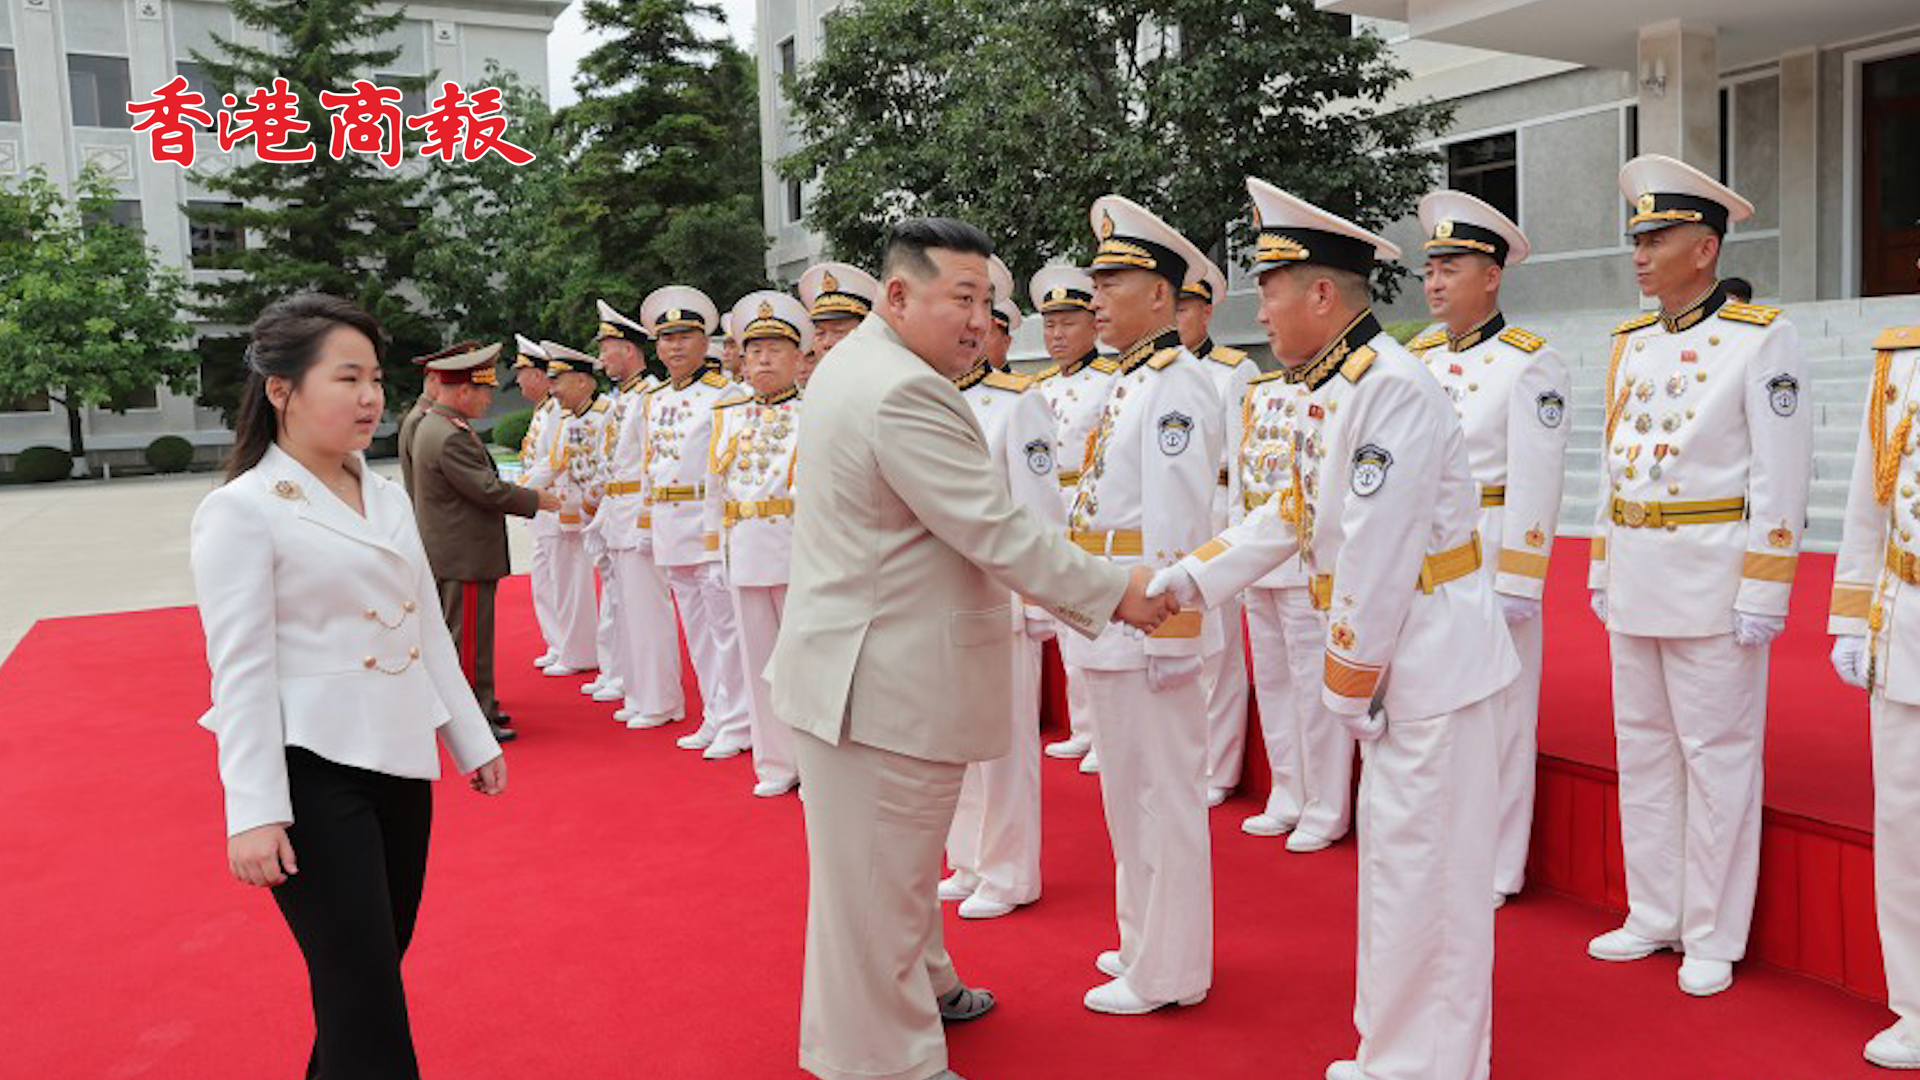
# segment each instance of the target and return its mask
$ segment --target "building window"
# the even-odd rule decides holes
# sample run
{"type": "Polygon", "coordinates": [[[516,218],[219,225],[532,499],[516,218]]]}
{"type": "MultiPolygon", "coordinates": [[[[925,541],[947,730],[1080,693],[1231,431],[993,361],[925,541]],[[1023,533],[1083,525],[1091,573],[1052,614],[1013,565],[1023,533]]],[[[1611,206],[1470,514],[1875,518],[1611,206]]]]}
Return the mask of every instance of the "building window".
{"type": "Polygon", "coordinates": [[[15,397],[0,396],[0,413],[42,413],[49,412],[52,406],[48,392],[42,391],[15,397]]]}
{"type": "Polygon", "coordinates": [[[157,387],[150,386],[142,389],[116,392],[109,399],[108,408],[115,412],[124,412],[134,410],[153,410],[159,407],[157,387]]]}
{"type": "Polygon", "coordinates": [[[1716,179],[1725,184],[1731,184],[1730,170],[1731,152],[1731,90],[1723,86],[1718,92],[1717,98],[1718,112],[1717,126],[1718,140],[1718,158],[1716,179]]]}
{"type": "Polygon", "coordinates": [[[140,200],[119,199],[110,201],[86,214],[85,224],[89,231],[104,224],[143,233],[143,220],[140,200]]]}
{"type": "Polygon", "coordinates": [[[13,50],[9,48],[0,48],[0,122],[18,122],[21,118],[21,110],[17,76],[17,68],[13,50]]]}
{"type": "Polygon", "coordinates": [[[1451,144],[1447,147],[1448,187],[1478,197],[1518,223],[1519,217],[1517,198],[1517,138],[1515,133],[1510,132],[1451,144]]]}
{"type": "Polygon", "coordinates": [[[796,179],[786,180],[786,198],[787,220],[790,224],[799,224],[802,220],[804,213],[802,185],[800,181],[796,179]]]}
{"type": "Polygon", "coordinates": [[[191,263],[194,269],[207,270],[236,269],[240,253],[247,247],[244,227],[236,223],[204,220],[204,211],[239,210],[242,204],[235,202],[205,201],[188,201],[187,206],[191,263]]]}
{"type": "MultiPolygon", "coordinates": [[[[412,117],[423,115],[428,111],[426,90],[424,82],[421,89],[402,89],[402,99],[396,104],[405,116],[412,117]]],[[[393,73],[384,73],[373,76],[372,80],[377,86],[389,88],[398,88],[403,80],[421,81],[422,77],[393,73]]],[[[436,84],[432,89],[437,98],[439,92],[439,88],[436,84]]]]}
{"type": "Polygon", "coordinates": [[[777,46],[780,70],[784,79],[793,79],[797,73],[797,62],[794,37],[789,37],[782,40],[777,46]]]}
{"type": "Polygon", "coordinates": [[[205,69],[200,64],[189,61],[176,61],[176,73],[186,79],[188,90],[202,95],[205,99],[204,108],[211,112],[220,107],[219,96],[216,92],[205,69]]]}
{"type": "Polygon", "coordinates": [[[124,106],[131,100],[131,87],[127,58],[76,54],[69,54],[67,60],[73,125],[83,127],[130,128],[132,121],[124,106]]]}

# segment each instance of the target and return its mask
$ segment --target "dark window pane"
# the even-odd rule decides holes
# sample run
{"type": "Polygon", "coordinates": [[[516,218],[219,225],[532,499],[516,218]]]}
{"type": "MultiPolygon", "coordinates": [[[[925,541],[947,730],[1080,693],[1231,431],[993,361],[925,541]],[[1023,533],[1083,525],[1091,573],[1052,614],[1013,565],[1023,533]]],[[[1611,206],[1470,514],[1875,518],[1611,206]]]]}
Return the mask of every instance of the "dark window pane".
{"type": "Polygon", "coordinates": [[[220,99],[211,83],[208,75],[202,66],[190,61],[177,61],[176,66],[177,74],[186,78],[188,91],[200,93],[206,99],[202,107],[211,114],[220,107],[220,99]]]}
{"type": "Polygon", "coordinates": [[[0,122],[18,122],[21,118],[21,110],[15,57],[12,49],[0,48],[0,122]]]}
{"type": "Polygon", "coordinates": [[[801,182],[797,180],[788,180],[786,187],[787,216],[789,223],[799,223],[802,219],[804,211],[802,187],[801,182]]]}
{"type": "Polygon", "coordinates": [[[127,59],[120,57],[109,57],[70,53],[67,58],[73,122],[75,126],[118,128],[131,127],[132,119],[124,107],[131,99],[131,87],[127,59]]]}
{"type": "Polygon", "coordinates": [[[1451,144],[1447,149],[1449,187],[1482,199],[1518,223],[1517,188],[1517,136],[1510,132],[1451,144]]]}
{"type": "Polygon", "coordinates": [[[138,409],[158,409],[158,392],[156,387],[147,387],[142,389],[118,392],[111,396],[108,406],[112,411],[119,412],[138,409]]]}
{"type": "Polygon", "coordinates": [[[787,38],[779,43],[778,48],[780,67],[783,77],[792,78],[796,73],[796,60],[795,43],[793,38],[787,38]]]}
{"type": "Polygon", "coordinates": [[[97,209],[88,211],[85,216],[85,225],[90,230],[103,225],[108,225],[143,232],[143,224],[140,200],[112,200],[97,209]]]}
{"type": "Polygon", "coordinates": [[[240,203],[206,201],[191,201],[187,204],[190,238],[190,255],[193,268],[213,270],[236,268],[239,253],[247,246],[244,226],[228,223],[215,223],[205,220],[203,214],[196,212],[211,209],[239,209],[240,203]]]}
{"type": "Polygon", "coordinates": [[[1920,184],[1916,184],[1907,169],[1894,163],[1920,162],[1920,111],[1909,111],[1885,116],[1878,123],[1879,167],[1879,228],[1887,230],[1904,230],[1920,228],[1920,184]]]}
{"type": "Polygon", "coordinates": [[[1730,104],[1731,94],[1729,88],[1721,88],[1718,94],[1718,171],[1716,177],[1723,184],[1729,182],[1730,142],[1730,104]]]}
{"type": "MultiPolygon", "coordinates": [[[[429,89],[436,98],[440,95],[440,87],[436,85],[420,89],[402,89],[402,97],[397,105],[406,117],[422,116],[428,111],[429,89]]],[[[389,73],[375,75],[371,81],[382,88],[401,88],[401,80],[420,77],[389,73]]]]}
{"type": "Polygon", "coordinates": [[[1626,107],[1625,126],[1626,144],[1625,159],[1630,160],[1639,156],[1639,118],[1637,105],[1630,105],[1626,107]]]}
{"type": "Polygon", "coordinates": [[[51,402],[48,394],[44,391],[13,397],[0,396],[0,413],[11,412],[37,413],[50,411],[51,402]]]}

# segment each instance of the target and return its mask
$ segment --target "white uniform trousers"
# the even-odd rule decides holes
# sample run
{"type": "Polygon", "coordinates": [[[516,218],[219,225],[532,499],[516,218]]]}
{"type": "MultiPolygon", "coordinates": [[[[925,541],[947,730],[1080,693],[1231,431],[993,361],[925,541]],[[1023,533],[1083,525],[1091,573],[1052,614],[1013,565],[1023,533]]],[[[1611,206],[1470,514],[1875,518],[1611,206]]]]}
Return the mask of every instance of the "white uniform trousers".
{"type": "Polygon", "coordinates": [[[677,608],[702,697],[703,713],[701,732],[710,736],[714,745],[748,746],[752,735],[743,683],[732,597],[717,564],[666,567],[666,574],[677,608]]]}
{"type": "Polygon", "coordinates": [[[764,673],[778,638],[787,591],[786,585],[737,587],[731,589],[737,623],[738,650],[747,690],[749,722],[756,781],[772,783],[789,783],[796,775],[792,729],[773,711],[771,689],[764,673]]]}
{"type": "Polygon", "coordinates": [[[678,628],[666,578],[647,553],[635,548],[612,551],[614,569],[613,582],[619,593],[620,638],[624,659],[619,670],[624,680],[625,706],[644,718],[684,717],[685,709],[682,687],[678,628]]]}
{"type": "Polygon", "coordinates": [[[1018,906],[1036,901],[1041,893],[1041,799],[1039,713],[1041,646],[1021,632],[1013,637],[1009,704],[1013,735],[1010,753],[1000,758],[972,764],[967,769],[947,846],[947,863],[954,870],[980,879],[974,895],[987,900],[1018,906]]]}
{"type": "Polygon", "coordinates": [[[1236,597],[1218,607],[1226,644],[1220,652],[1206,659],[1201,678],[1205,689],[1209,732],[1205,784],[1207,788],[1236,788],[1241,779],[1245,754],[1249,681],[1241,599],[1236,597]]]}
{"type": "Polygon", "coordinates": [[[1351,820],[1354,741],[1338,716],[1324,707],[1322,696],[1326,634],[1325,616],[1313,607],[1309,588],[1291,587],[1278,589],[1252,588],[1245,593],[1248,629],[1253,655],[1253,673],[1264,743],[1273,778],[1266,810],[1305,834],[1336,841],[1347,833],[1351,820]]]}
{"type": "Polygon", "coordinates": [[[547,525],[532,530],[532,546],[529,570],[529,584],[535,619],[546,653],[555,653],[558,649],[560,621],[558,587],[554,564],[558,534],[547,525]]]}
{"type": "Polygon", "coordinates": [[[597,609],[594,581],[594,561],[586,552],[583,539],[578,532],[565,532],[554,536],[553,561],[558,638],[554,641],[557,664],[577,670],[588,670],[596,667],[595,637],[597,609]]]}
{"type": "Polygon", "coordinates": [[[936,1001],[961,985],[944,945],[938,888],[941,846],[948,834],[965,766],[918,759],[851,742],[833,745],[803,731],[793,732],[808,844],[809,888],[800,1031],[800,1066],[823,1080],[924,1080],[947,1068],[947,1050],[936,1001]]]}
{"type": "Polygon", "coordinates": [[[1736,962],[1744,957],[1757,883],[1762,802],[1762,761],[1768,664],[1767,649],[1739,647],[1731,635],[1668,639],[1611,634],[1612,681],[1619,776],[1621,826],[1629,905],[1626,929],[1647,939],[1681,942],[1689,957],[1736,962]]]}
{"type": "Polygon", "coordinates": [[[1207,742],[1204,689],[1199,678],[1159,694],[1149,689],[1145,670],[1087,670],[1089,694],[1098,720],[1093,742],[1100,759],[1102,799],[1115,859],[1119,949],[1129,987],[1149,1001],[1175,1001],[1208,991],[1212,981],[1213,913],[1208,812],[1204,797],[1204,768],[1207,742]]]}
{"type": "Polygon", "coordinates": [[[1063,662],[1069,730],[1070,737],[1091,744],[1094,725],[1093,710],[1087,690],[1087,674],[1085,669],[1067,664],[1063,662]]]}
{"type": "Polygon", "coordinates": [[[625,679],[625,650],[622,638],[622,619],[619,593],[614,584],[614,562],[611,551],[603,549],[594,559],[600,585],[595,633],[595,654],[603,683],[625,679]]]}
{"type": "Polygon", "coordinates": [[[1495,698],[1499,797],[1498,830],[1493,885],[1496,892],[1508,895],[1519,894],[1524,884],[1535,798],[1537,749],[1537,724],[1541,685],[1543,646],[1543,617],[1537,616],[1509,627],[1521,667],[1517,679],[1495,698]]]}
{"type": "Polygon", "coordinates": [[[1920,1046],[1920,707],[1890,702],[1877,692],[1870,700],[1874,789],[1874,858],[1877,916],[1890,1007],[1898,1017],[1897,1036],[1910,1045],[1920,1046]]]}
{"type": "Polygon", "coordinates": [[[1497,807],[1494,698],[1488,698],[1449,714],[1408,720],[1389,716],[1384,736],[1364,746],[1359,818],[1358,947],[1354,1020],[1361,1039],[1356,1060],[1368,1080],[1486,1080],[1490,1071],[1494,910],[1488,887],[1492,872],[1497,807]]]}

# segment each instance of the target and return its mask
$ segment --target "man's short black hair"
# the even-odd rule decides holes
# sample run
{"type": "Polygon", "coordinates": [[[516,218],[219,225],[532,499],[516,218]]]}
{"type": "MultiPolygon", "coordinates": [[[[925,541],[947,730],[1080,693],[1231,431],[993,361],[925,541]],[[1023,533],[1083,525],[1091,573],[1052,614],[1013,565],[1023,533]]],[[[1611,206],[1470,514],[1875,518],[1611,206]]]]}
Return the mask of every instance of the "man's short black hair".
{"type": "Polygon", "coordinates": [[[1728,277],[1723,283],[1724,291],[1737,302],[1750,303],[1753,297],[1754,289],[1751,283],[1745,279],[1737,277],[1728,277]]]}
{"type": "Polygon", "coordinates": [[[880,276],[884,280],[897,273],[905,273],[919,280],[936,275],[939,270],[927,253],[931,250],[940,249],[987,257],[992,255],[992,244],[986,234],[974,225],[958,219],[941,217],[913,217],[897,222],[889,232],[880,276]]]}

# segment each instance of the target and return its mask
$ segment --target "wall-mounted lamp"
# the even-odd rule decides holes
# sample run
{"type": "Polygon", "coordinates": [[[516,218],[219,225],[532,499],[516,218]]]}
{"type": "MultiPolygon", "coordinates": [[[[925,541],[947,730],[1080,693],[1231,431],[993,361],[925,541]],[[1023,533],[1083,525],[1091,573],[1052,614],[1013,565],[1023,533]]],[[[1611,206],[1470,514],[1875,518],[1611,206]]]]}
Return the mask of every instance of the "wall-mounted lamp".
{"type": "Polygon", "coordinates": [[[1658,97],[1664,97],[1667,81],[1666,67],[1662,56],[1643,63],[1641,67],[1640,87],[1658,97]]]}

